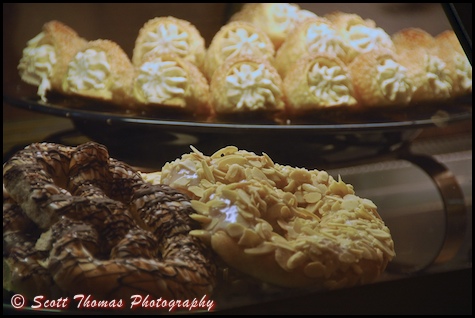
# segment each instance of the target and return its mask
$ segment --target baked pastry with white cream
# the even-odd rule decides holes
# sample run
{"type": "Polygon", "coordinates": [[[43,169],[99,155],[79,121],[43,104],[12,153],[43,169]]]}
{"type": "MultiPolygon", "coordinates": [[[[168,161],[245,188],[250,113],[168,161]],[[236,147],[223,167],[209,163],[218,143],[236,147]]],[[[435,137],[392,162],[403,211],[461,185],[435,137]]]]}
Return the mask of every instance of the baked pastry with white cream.
{"type": "Polygon", "coordinates": [[[59,21],[53,20],[44,24],[40,33],[28,41],[26,46],[23,50],[21,59],[18,66],[18,70],[22,80],[27,83],[38,87],[37,94],[41,97],[42,101],[47,101],[46,96],[48,91],[55,91],[62,92],[62,81],[67,70],[67,66],[69,62],[79,50],[85,46],[87,41],[79,36],[73,29],[59,21]]]}

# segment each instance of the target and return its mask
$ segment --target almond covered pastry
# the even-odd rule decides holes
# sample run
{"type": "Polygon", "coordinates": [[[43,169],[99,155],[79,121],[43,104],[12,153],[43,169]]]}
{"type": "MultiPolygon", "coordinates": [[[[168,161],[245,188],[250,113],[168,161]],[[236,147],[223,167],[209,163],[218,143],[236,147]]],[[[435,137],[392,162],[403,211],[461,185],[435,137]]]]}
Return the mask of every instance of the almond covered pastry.
{"type": "Polygon", "coordinates": [[[216,69],[228,59],[241,55],[251,55],[273,61],[275,53],[274,46],[267,34],[256,26],[247,22],[235,21],[224,25],[216,34],[213,38],[207,51],[205,56],[204,69],[207,78],[211,79],[216,69]]]}
{"type": "Polygon", "coordinates": [[[398,62],[397,56],[393,51],[385,49],[379,49],[363,53],[357,56],[348,66],[355,90],[357,98],[360,104],[370,107],[378,106],[397,105],[403,106],[407,105],[411,102],[415,88],[409,76],[408,69],[398,62]]]}
{"type": "Polygon", "coordinates": [[[207,81],[197,66],[175,54],[163,54],[156,53],[147,55],[142,64],[136,67],[133,85],[133,95],[137,103],[144,108],[165,106],[186,112],[195,115],[205,115],[210,114],[209,97],[209,86],[207,81]]]}
{"type": "Polygon", "coordinates": [[[277,50],[285,40],[287,36],[295,27],[298,24],[307,18],[314,18],[318,16],[316,14],[307,10],[302,10],[297,4],[283,3],[245,3],[243,7],[230,18],[230,21],[244,21],[249,22],[257,26],[267,34],[277,50]]]}
{"type": "Polygon", "coordinates": [[[284,78],[295,62],[302,57],[308,54],[317,53],[328,53],[333,54],[345,63],[351,60],[356,53],[355,51],[337,31],[328,19],[322,18],[310,18],[305,20],[301,23],[289,34],[287,39],[277,51],[275,59],[275,65],[280,75],[284,78]]]}
{"type": "Polygon", "coordinates": [[[446,64],[446,68],[452,80],[453,86],[452,96],[458,96],[466,94],[471,94],[472,90],[472,67],[454,31],[452,30],[447,30],[435,36],[435,46],[434,51],[437,56],[446,64]]]}
{"type": "Polygon", "coordinates": [[[337,11],[325,15],[325,18],[329,19],[334,26],[342,36],[351,46],[359,54],[371,51],[376,49],[383,48],[394,50],[394,46],[390,35],[385,32],[382,28],[376,26],[376,23],[370,19],[364,19],[360,16],[356,14],[341,12],[342,11],[337,11]]]}
{"type": "Polygon", "coordinates": [[[118,44],[110,40],[98,39],[99,40],[89,41],[85,47],[79,51],[69,63],[63,82],[63,91],[67,94],[96,99],[128,107],[131,102],[131,97],[130,93],[134,70],[132,63],[127,55],[118,44]]]}
{"type": "Polygon", "coordinates": [[[419,28],[405,28],[393,34],[392,39],[396,49],[399,63],[407,69],[407,73],[414,86],[415,90],[412,100],[417,101],[443,100],[451,97],[453,90],[453,82],[446,64],[434,51],[435,39],[431,34],[419,28]]]}
{"type": "Polygon", "coordinates": [[[354,91],[352,81],[347,66],[337,57],[333,55],[324,53],[316,53],[300,59],[296,62],[283,80],[283,87],[287,105],[287,111],[291,116],[295,115],[304,114],[315,109],[339,106],[352,106],[356,105],[357,101],[354,96],[354,91]]]}
{"type": "Polygon", "coordinates": [[[46,101],[46,95],[48,91],[54,91],[63,92],[62,86],[62,82],[67,70],[67,66],[69,62],[77,52],[85,46],[87,41],[79,36],[75,31],[68,26],[58,21],[54,20],[44,24],[41,32],[33,38],[27,42],[27,46],[24,48],[23,53],[18,66],[19,73],[23,81],[27,83],[38,87],[37,93],[43,101],[46,101]]]}
{"type": "Polygon", "coordinates": [[[274,114],[283,111],[285,106],[283,99],[282,86],[282,81],[280,76],[270,62],[264,59],[253,56],[246,56],[244,55],[229,59],[217,69],[212,78],[210,85],[211,104],[217,116],[226,115],[246,114],[250,113],[257,114],[274,114]]]}
{"type": "Polygon", "coordinates": [[[134,47],[132,61],[135,66],[142,64],[148,54],[163,53],[173,53],[186,60],[195,64],[201,69],[206,50],[205,46],[205,42],[198,29],[188,21],[170,16],[165,17],[158,17],[148,20],[139,31],[134,47]]]}

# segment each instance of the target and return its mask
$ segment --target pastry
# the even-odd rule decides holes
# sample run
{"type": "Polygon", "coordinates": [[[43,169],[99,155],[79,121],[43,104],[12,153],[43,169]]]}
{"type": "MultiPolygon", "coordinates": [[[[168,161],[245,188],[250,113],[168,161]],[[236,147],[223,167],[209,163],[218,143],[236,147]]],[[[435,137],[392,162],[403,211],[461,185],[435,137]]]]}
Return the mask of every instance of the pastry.
{"type": "Polygon", "coordinates": [[[214,72],[223,62],[230,58],[245,54],[263,58],[272,62],[275,54],[274,46],[267,34],[253,24],[247,22],[235,21],[224,25],[214,36],[206,53],[204,65],[205,74],[210,81],[214,72]]]}
{"type": "Polygon", "coordinates": [[[260,114],[266,116],[271,116],[284,110],[285,105],[283,99],[282,86],[282,82],[281,78],[274,67],[267,60],[253,56],[242,55],[229,59],[216,70],[211,80],[210,87],[211,104],[217,116],[227,115],[260,114]]]}
{"type": "Polygon", "coordinates": [[[303,57],[295,62],[292,68],[287,74],[283,81],[284,94],[286,102],[288,114],[292,116],[303,114],[323,108],[339,106],[354,106],[357,102],[354,96],[354,91],[352,81],[347,66],[340,59],[333,55],[326,53],[314,53],[314,54],[303,57]]]}
{"type": "Polygon", "coordinates": [[[382,28],[376,26],[376,23],[370,19],[364,19],[360,16],[356,14],[342,12],[340,11],[336,11],[325,15],[325,18],[327,18],[341,35],[351,46],[359,54],[371,51],[375,49],[384,48],[391,50],[394,50],[394,46],[390,35],[385,32],[382,28]]]}
{"type": "Polygon", "coordinates": [[[196,65],[172,53],[155,53],[146,55],[142,64],[137,66],[133,83],[133,95],[137,103],[141,108],[146,109],[154,108],[158,110],[162,108],[175,109],[191,115],[210,115],[211,112],[209,102],[209,86],[206,79],[196,65]]]}
{"type": "Polygon", "coordinates": [[[359,54],[348,66],[357,98],[360,104],[369,107],[395,105],[402,106],[407,105],[411,102],[415,88],[409,75],[408,69],[399,63],[396,55],[393,51],[386,49],[379,49],[359,54]]]}
{"type": "Polygon", "coordinates": [[[284,287],[341,288],[372,282],[378,278],[395,255],[394,244],[389,230],[377,211],[377,207],[371,200],[357,196],[351,184],[345,184],[341,178],[335,179],[323,170],[311,170],[278,164],[265,154],[260,155],[229,145],[208,156],[193,148],[192,152],[162,166],[160,181],[188,194],[196,212],[192,217],[203,225],[201,230],[192,230],[191,234],[201,238],[231,267],[265,282],[284,287]]]}
{"type": "Polygon", "coordinates": [[[141,65],[145,58],[148,54],[165,53],[174,53],[186,60],[193,63],[201,69],[206,50],[205,46],[205,42],[198,29],[188,21],[170,16],[165,17],[156,17],[146,22],[140,30],[134,46],[132,61],[135,66],[141,65]]]}
{"type": "Polygon", "coordinates": [[[407,74],[414,87],[414,93],[412,99],[413,102],[436,100],[445,100],[452,96],[453,87],[453,83],[445,62],[437,56],[433,49],[435,45],[435,38],[426,31],[419,28],[405,28],[393,34],[392,39],[396,50],[398,62],[407,69],[407,74]]]}
{"type": "Polygon", "coordinates": [[[453,85],[452,96],[454,97],[469,94],[472,92],[472,66],[455,33],[453,30],[447,30],[442,32],[435,37],[435,46],[434,50],[436,55],[446,64],[446,68],[452,80],[453,85]]]}
{"type": "Polygon", "coordinates": [[[128,108],[131,103],[131,86],[133,78],[134,68],[128,56],[117,43],[110,40],[98,39],[99,40],[89,41],[86,46],[76,53],[73,59],[69,62],[62,86],[65,93],[71,95],[75,95],[112,103],[128,108]]]}
{"type": "Polygon", "coordinates": [[[296,25],[305,19],[317,17],[317,15],[307,10],[302,10],[299,5],[287,3],[247,3],[242,6],[242,8],[231,17],[229,21],[244,21],[252,23],[264,31],[270,38],[274,45],[275,49],[279,48],[285,40],[290,32],[294,29],[296,25]]]}
{"type": "Polygon", "coordinates": [[[198,238],[189,234],[191,230],[198,229],[200,225],[189,217],[194,212],[188,197],[167,185],[152,185],[144,181],[134,169],[125,163],[110,157],[105,146],[91,142],[72,147],[50,143],[34,143],[19,151],[6,162],[3,169],[4,190],[4,237],[15,236],[4,249],[4,274],[4,289],[25,295],[31,300],[39,295],[46,297],[74,297],[78,294],[88,295],[94,299],[109,300],[128,299],[137,294],[163,299],[187,299],[200,298],[213,292],[216,282],[216,269],[210,249],[198,238]],[[9,203],[5,206],[5,190],[9,203]],[[55,296],[52,290],[59,291],[55,296]]]}
{"type": "Polygon", "coordinates": [[[276,68],[281,76],[285,78],[286,74],[293,66],[296,61],[307,54],[318,53],[328,53],[336,55],[339,59],[346,63],[351,60],[356,53],[354,49],[349,45],[333,26],[329,20],[324,18],[311,18],[305,20],[301,23],[289,34],[287,39],[280,48],[276,51],[275,64],[276,68]]]}
{"type": "Polygon", "coordinates": [[[23,81],[27,83],[38,87],[37,93],[43,101],[46,101],[46,95],[48,91],[62,92],[62,82],[67,70],[67,65],[77,52],[86,45],[86,40],[80,37],[73,29],[59,21],[53,20],[44,24],[40,33],[29,41],[23,51],[18,67],[19,73],[23,81]]]}

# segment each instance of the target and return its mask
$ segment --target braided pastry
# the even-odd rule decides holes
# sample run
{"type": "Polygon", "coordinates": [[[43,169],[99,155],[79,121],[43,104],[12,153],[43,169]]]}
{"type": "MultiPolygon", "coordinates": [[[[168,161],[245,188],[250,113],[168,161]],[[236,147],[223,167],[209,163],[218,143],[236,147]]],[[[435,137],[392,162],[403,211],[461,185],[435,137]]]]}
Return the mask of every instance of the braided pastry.
{"type": "Polygon", "coordinates": [[[3,166],[4,198],[3,230],[4,236],[4,261],[9,275],[4,276],[4,288],[30,296],[59,294],[63,296],[81,293],[103,298],[129,297],[134,294],[148,294],[153,297],[174,298],[198,297],[211,293],[215,285],[215,266],[210,257],[210,250],[197,238],[188,234],[197,225],[189,216],[193,211],[188,197],[165,185],[151,185],[143,180],[139,173],[123,162],[110,158],[106,147],[93,142],[89,142],[76,147],[72,147],[49,143],[31,144],[11,157],[3,166]]]}
{"type": "Polygon", "coordinates": [[[370,200],[358,197],[351,185],[334,179],[324,171],[309,170],[276,164],[265,154],[261,156],[230,146],[218,151],[210,157],[193,148],[193,152],[164,165],[160,173],[147,178],[150,182],[167,184],[188,194],[192,199],[192,205],[197,213],[191,216],[202,224],[202,229],[190,232],[209,243],[213,249],[229,266],[260,280],[284,287],[301,287],[308,286],[330,288],[347,287],[373,281],[384,271],[389,261],[395,256],[394,245],[390,232],[377,212],[377,207],[370,200]]]}

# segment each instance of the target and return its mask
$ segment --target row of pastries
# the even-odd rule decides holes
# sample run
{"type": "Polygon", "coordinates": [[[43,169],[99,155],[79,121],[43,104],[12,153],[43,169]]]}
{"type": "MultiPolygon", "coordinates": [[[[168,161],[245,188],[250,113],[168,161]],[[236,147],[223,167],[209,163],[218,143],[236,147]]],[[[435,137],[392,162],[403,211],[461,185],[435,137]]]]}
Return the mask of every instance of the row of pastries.
{"type": "Polygon", "coordinates": [[[379,107],[389,105],[403,106],[422,101],[443,100],[471,93],[472,77],[470,64],[453,30],[448,30],[434,36],[419,28],[405,28],[390,36],[373,21],[352,13],[334,12],[321,16],[289,3],[251,3],[243,5],[215,35],[207,48],[198,29],[188,21],[170,16],[151,18],[139,31],[131,57],[117,43],[109,39],[85,40],[70,27],[56,20],[45,23],[41,32],[27,43],[18,67],[22,80],[38,87],[38,94],[45,102],[49,91],[107,101],[124,109],[175,109],[191,115],[211,119],[222,116],[232,116],[244,114],[261,114],[274,118],[289,118],[330,107],[379,107]]]}

